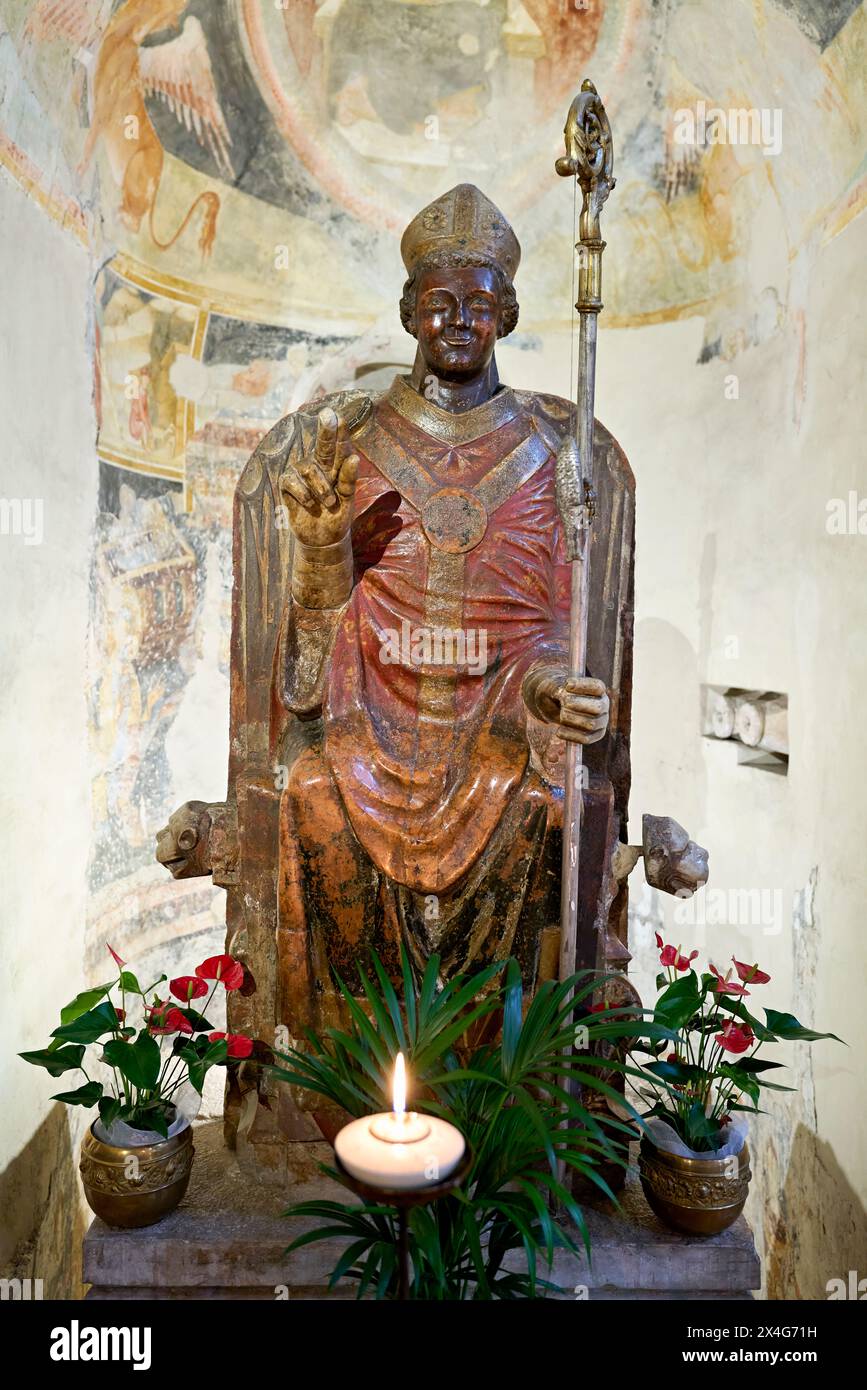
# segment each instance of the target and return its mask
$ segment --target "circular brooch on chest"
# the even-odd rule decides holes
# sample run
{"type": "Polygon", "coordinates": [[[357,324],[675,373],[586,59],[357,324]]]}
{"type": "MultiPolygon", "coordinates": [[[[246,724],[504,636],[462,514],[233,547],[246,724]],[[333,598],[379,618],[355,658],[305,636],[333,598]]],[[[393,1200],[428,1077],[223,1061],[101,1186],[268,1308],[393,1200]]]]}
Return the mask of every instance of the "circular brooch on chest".
{"type": "Polygon", "coordinates": [[[465,553],[473,549],[481,542],[487,529],[488,515],[483,503],[475,496],[459,488],[450,487],[441,489],[428,498],[421,509],[421,520],[424,531],[433,546],[445,552],[455,554],[465,553]]]}

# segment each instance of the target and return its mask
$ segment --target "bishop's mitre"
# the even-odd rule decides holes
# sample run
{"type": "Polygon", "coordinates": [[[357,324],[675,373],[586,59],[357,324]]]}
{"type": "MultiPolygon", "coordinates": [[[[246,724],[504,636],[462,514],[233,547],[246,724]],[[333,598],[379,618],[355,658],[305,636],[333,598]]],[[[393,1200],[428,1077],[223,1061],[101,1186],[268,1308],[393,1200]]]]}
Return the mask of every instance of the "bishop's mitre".
{"type": "Polygon", "coordinates": [[[441,253],[454,253],[481,257],[498,265],[511,280],[517,271],[521,254],[520,245],[508,221],[500,211],[478,188],[471,184],[459,184],[421,210],[406,228],[401,241],[401,256],[409,274],[422,262],[441,253]]]}

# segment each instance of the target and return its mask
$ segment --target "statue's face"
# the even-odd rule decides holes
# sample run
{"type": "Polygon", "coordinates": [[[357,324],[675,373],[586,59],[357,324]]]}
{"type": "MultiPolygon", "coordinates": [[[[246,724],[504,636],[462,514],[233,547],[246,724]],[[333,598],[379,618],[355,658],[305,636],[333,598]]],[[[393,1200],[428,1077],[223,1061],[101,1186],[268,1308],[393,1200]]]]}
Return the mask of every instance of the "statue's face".
{"type": "Polygon", "coordinates": [[[426,269],[420,274],[416,290],[416,337],[426,365],[438,376],[456,380],[471,378],[485,370],[494,352],[501,320],[501,283],[495,271],[487,267],[426,269]]]}

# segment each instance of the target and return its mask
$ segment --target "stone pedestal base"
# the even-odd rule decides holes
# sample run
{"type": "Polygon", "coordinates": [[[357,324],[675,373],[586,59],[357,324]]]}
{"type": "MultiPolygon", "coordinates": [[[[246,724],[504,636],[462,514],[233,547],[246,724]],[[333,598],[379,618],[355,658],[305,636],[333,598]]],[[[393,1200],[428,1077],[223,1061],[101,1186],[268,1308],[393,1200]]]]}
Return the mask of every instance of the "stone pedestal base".
{"type": "MultiPolygon", "coordinates": [[[[196,1152],[189,1191],[181,1207],[154,1227],[130,1231],[114,1230],[95,1218],[84,1241],[84,1281],[90,1285],[89,1299],[277,1299],[354,1298],[356,1286],[351,1281],[328,1295],[327,1281],[343,1242],[319,1242],[286,1256],[286,1245],[310,1223],[280,1216],[288,1203],[315,1197],[346,1198],[345,1190],[327,1181],[318,1170],[318,1161],[331,1161],[331,1148],[324,1144],[292,1144],[288,1163],[293,1182],[289,1192],[254,1182],[223,1143],[220,1123],[210,1122],[196,1127],[194,1139],[196,1152]]],[[[583,1206],[592,1241],[593,1265],[562,1252],[557,1255],[551,1278],[567,1290],[562,1299],[690,1299],[747,1298],[760,1284],[760,1269],[750,1229],[743,1218],[724,1234],[707,1240],[680,1236],[661,1225],[646,1206],[636,1175],[630,1172],[617,1209],[603,1201],[583,1206]]]]}

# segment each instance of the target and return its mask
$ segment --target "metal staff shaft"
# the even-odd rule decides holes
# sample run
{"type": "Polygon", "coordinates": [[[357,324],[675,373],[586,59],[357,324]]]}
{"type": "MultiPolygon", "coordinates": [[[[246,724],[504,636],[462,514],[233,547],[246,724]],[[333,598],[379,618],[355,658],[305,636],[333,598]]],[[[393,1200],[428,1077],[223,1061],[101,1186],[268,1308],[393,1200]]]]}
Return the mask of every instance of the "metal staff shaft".
{"type": "MultiPolygon", "coordinates": [[[[559,979],[567,978],[576,969],[580,846],[583,805],[583,750],[580,744],[569,740],[566,745],[566,761],[561,871],[561,902],[559,979]]],[[[589,513],[580,528],[580,549],[571,562],[570,643],[569,658],[570,674],[574,677],[583,677],[586,670],[587,626],[589,583],[589,513]]],[[[595,314],[581,314],[579,345],[579,381],[586,383],[576,424],[578,450],[581,460],[592,458],[595,391],[596,334],[597,322],[595,314]]],[[[585,489],[590,486],[589,477],[585,477],[585,489]]]]}
{"type": "MultiPolygon", "coordinates": [[[[609,192],[614,187],[612,138],[607,115],[592,83],[586,78],[569,111],[564,132],[566,154],[555,163],[558,175],[576,177],[583,193],[577,244],[579,341],[575,436],[565,440],[558,454],[556,478],[557,503],[571,566],[570,667],[572,677],[583,677],[586,669],[589,578],[589,527],[593,514],[592,466],[593,462],[597,321],[601,307],[601,261],[605,243],[600,237],[599,215],[609,192]]],[[[576,970],[583,768],[582,745],[569,741],[567,745],[561,873],[560,980],[567,978],[576,970]]]]}

